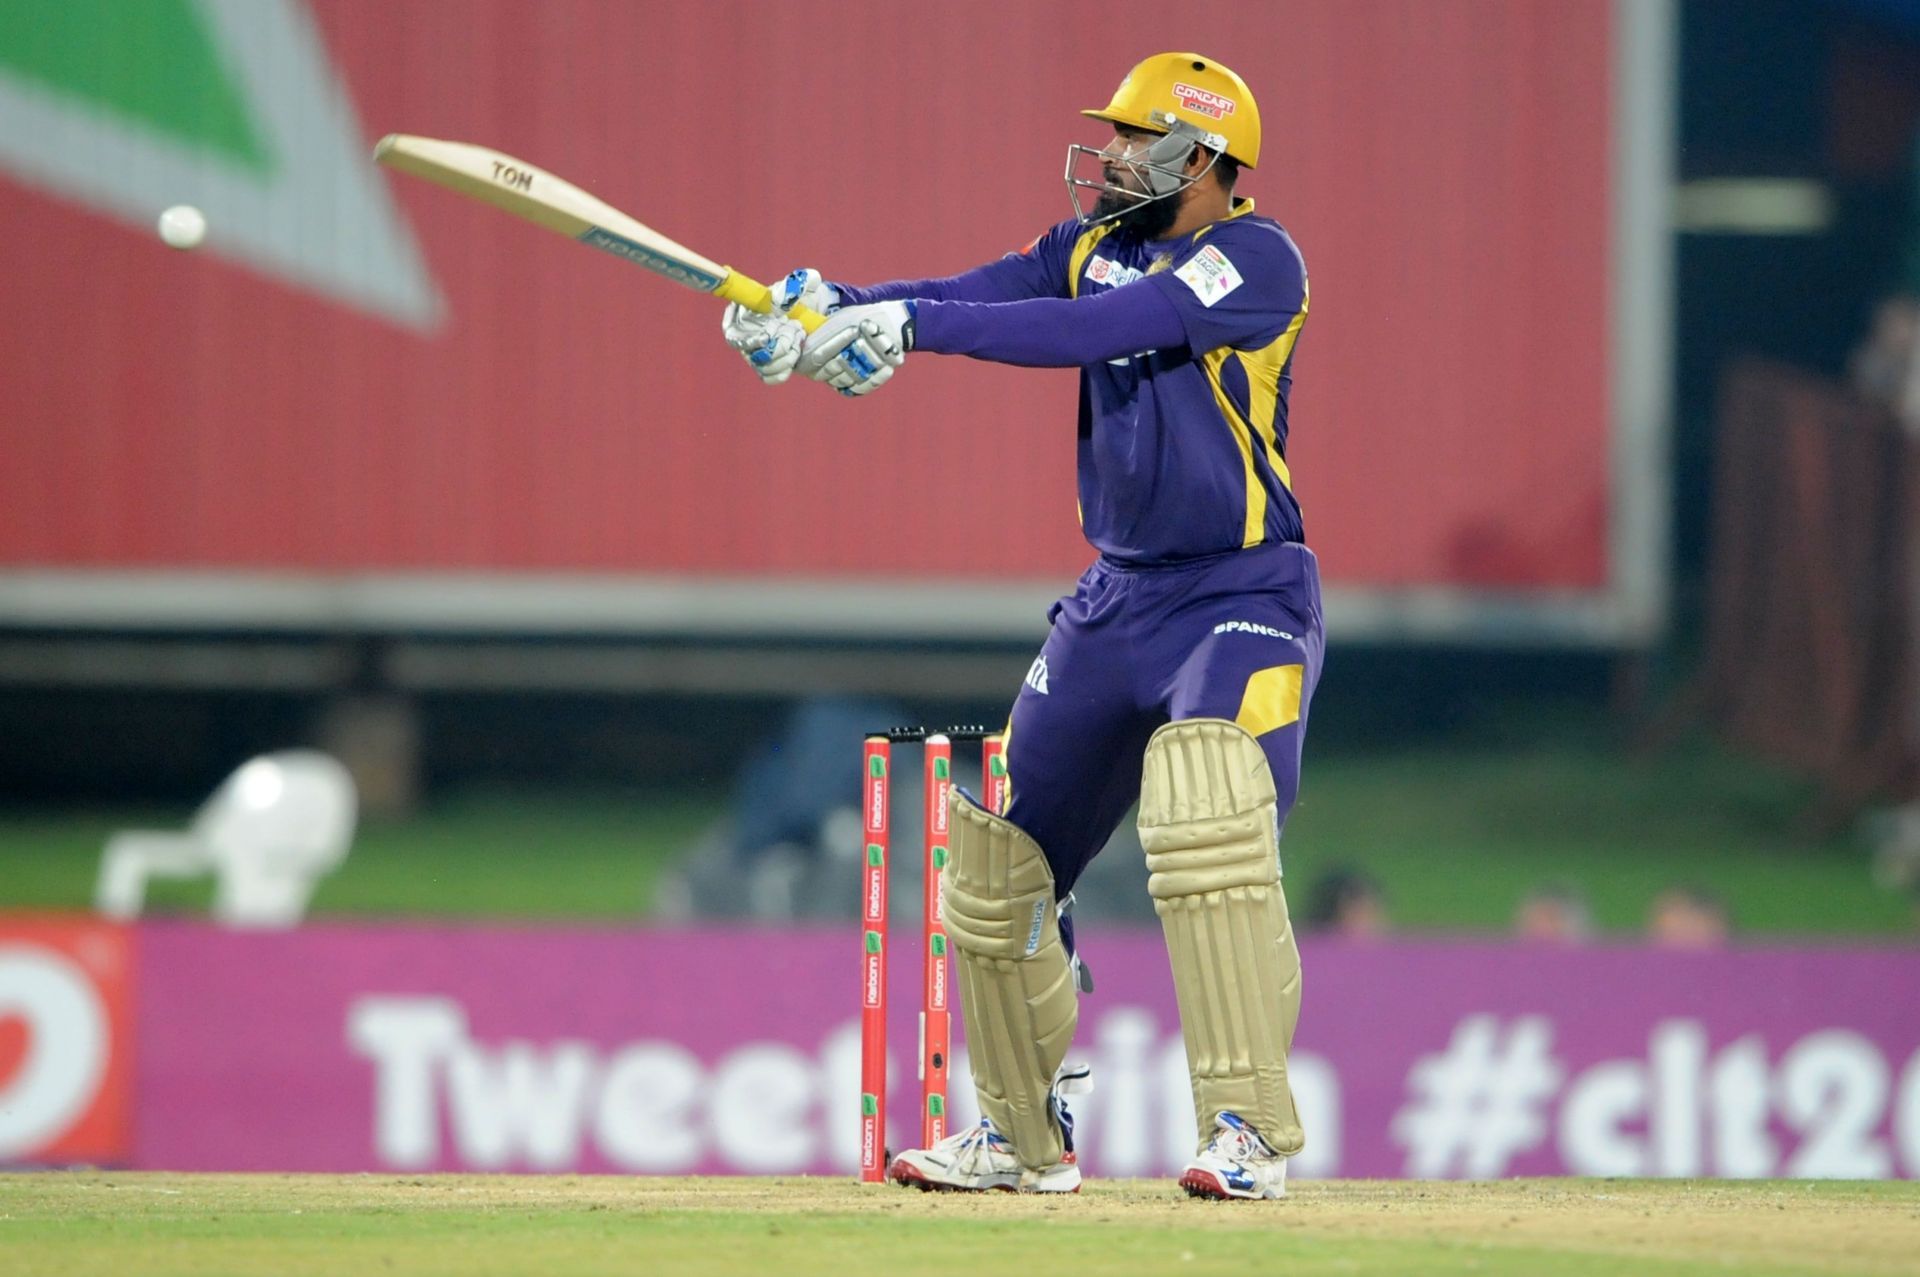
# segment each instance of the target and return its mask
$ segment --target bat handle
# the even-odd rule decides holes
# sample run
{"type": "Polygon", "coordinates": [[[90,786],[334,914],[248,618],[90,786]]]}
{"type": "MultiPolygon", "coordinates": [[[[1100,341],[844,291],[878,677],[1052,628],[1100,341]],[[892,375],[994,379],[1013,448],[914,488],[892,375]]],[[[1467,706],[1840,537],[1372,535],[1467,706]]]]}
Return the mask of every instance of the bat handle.
{"type": "MultiPolygon", "coordinates": [[[[714,294],[758,313],[769,314],[774,312],[775,307],[768,287],[730,268],[721,283],[713,289],[714,294]]],[[[825,316],[803,305],[796,304],[788,309],[787,316],[800,323],[806,331],[813,332],[825,322],[825,316]]]]}
{"type": "Polygon", "coordinates": [[[812,333],[826,322],[826,316],[800,304],[795,304],[786,312],[790,318],[800,323],[807,332],[812,333]]]}

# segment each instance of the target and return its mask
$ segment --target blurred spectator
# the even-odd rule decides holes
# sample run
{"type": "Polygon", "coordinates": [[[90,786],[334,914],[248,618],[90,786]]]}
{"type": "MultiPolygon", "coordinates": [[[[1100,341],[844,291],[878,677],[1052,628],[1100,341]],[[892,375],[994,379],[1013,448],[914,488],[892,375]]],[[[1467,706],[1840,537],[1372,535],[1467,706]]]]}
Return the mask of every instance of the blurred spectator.
{"type": "MultiPolygon", "coordinates": [[[[1866,336],[1850,358],[1849,375],[1855,390],[1866,399],[1890,408],[1906,427],[1910,438],[1920,438],[1920,228],[1916,228],[1909,250],[1911,278],[1908,291],[1889,296],[1879,304],[1866,336]]],[[[1913,798],[1910,781],[1905,804],[1869,823],[1868,834],[1875,847],[1875,874],[1882,885],[1890,889],[1920,889],[1920,801],[1913,798]]],[[[1909,519],[1907,526],[1910,610],[1907,641],[1910,652],[1920,652],[1920,520],[1909,519]]],[[[1920,698],[1909,711],[1909,733],[1920,743],[1920,698]]],[[[1915,191],[1920,196],[1920,145],[1916,144],[1915,191]]],[[[1920,688],[1920,676],[1912,682],[1920,688]]]]}
{"type": "Polygon", "coordinates": [[[1897,293],[1884,298],[1877,307],[1866,334],[1849,359],[1849,378],[1856,392],[1868,400],[1891,409],[1912,429],[1920,430],[1920,297],[1907,293],[1897,293]]]}
{"type": "Polygon", "coordinates": [[[1591,911],[1585,895],[1574,885],[1561,883],[1536,887],[1521,899],[1514,917],[1514,933],[1517,938],[1528,941],[1567,944],[1579,944],[1590,938],[1592,931],[1591,911]]]}
{"type": "Polygon", "coordinates": [[[1699,950],[1717,948],[1725,944],[1730,934],[1730,920],[1727,907],[1722,897],[1702,887],[1689,885],[1671,888],[1657,896],[1650,907],[1647,932],[1649,940],[1655,947],[1699,950]]]}
{"type": "Polygon", "coordinates": [[[1910,156],[1908,201],[1909,225],[1904,256],[1904,283],[1909,292],[1920,298],[1920,122],[1917,122],[1910,156]]]}
{"type": "MultiPolygon", "coordinates": [[[[761,743],[740,769],[726,816],[708,831],[656,885],[655,915],[669,921],[746,918],[770,921],[842,916],[863,844],[858,770],[860,742],[868,733],[907,721],[904,708],[890,703],[833,696],[798,699],[777,735],[761,743]]],[[[901,768],[894,795],[896,808],[919,810],[919,767],[901,768]]],[[[899,845],[917,846],[917,824],[899,845]]],[[[912,892],[894,891],[895,898],[917,896],[917,885],[912,892]]]]}
{"type": "Polygon", "coordinates": [[[1353,866],[1338,866],[1329,870],[1309,886],[1306,899],[1305,929],[1311,932],[1355,938],[1366,938],[1385,934],[1390,928],[1384,891],[1377,880],[1360,868],[1353,866]]]}
{"type": "MultiPolygon", "coordinates": [[[[796,702],[777,736],[761,743],[742,768],[732,794],[733,852],[742,862],[788,852],[811,858],[822,851],[821,826],[836,806],[859,807],[859,748],[866,734],[909,721],[906,709],[892,703],[837,696],[814,696],[796,702]]],[[[861,838],[857,831],[845,843],[856,848],[861,838]]]]}

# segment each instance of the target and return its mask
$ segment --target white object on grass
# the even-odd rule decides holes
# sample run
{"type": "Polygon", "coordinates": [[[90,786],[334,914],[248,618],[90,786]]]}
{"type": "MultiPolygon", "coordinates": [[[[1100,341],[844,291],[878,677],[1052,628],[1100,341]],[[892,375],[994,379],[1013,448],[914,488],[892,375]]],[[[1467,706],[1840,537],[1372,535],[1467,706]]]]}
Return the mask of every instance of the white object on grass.
{"type": "Polygon", "coordinates": [[[357,796],[351,776],[337,760],[318,751],[288,750],[255,757],[232,774],[203,805],[186,832],[124,831],[108,839],[96,892],[96,909],[113,918],[132,918],[141,914],[148,878],[217,875],[212,912],[217,921],[243,927],[291,927],[301,922],[318,880],[342,863],[350,847],[357,816],[357,796]]]}

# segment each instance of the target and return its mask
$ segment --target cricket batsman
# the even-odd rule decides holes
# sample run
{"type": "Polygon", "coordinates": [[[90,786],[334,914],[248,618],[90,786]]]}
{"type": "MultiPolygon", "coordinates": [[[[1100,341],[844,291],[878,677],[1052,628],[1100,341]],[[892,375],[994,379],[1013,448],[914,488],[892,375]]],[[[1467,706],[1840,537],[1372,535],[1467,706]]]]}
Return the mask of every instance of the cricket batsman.
{"type": "Polygon", "coordinates": [[[1281,883],[1278,838],[1297,792],[1308,707],[1322,665],[1323,629],[1316,559],[1306,546],[1286,458],[1291,368],[1309,303],[1303,258],[1285,230],[1234,193],[1238,174],[1258,164],[1262,131],[1254,98],[1238,74],[1205,55],[1166,52],[1135,65],[1103,108],[1082,112],[1113,127],[1106,147],[1070,146],[1066,178],[1075,213],[1019,252],[957,276],[856,287],[797,270],[774,291],[829,315],[810,336],[791,318],[727,308],[724,334],[769,384],[796,371],[854,397],[880,389],[913,351],[1080,371],[1077,467],[1081,525],[1099,557],[1049,615],[1051,631],[1015,701],[1006,743],[1012,797],[999,813],[954,790],[943,919],[954,948],[980,1126],[894,1158],[890,1177],[926,1189],[1073,1192],[1081,1181],[1064,1094],[1076,1077],[1062,1067],[1078,1018],[1072,927],[1060,904],[1136,798],[1151,890],[1174,974],[1200,1142],[1179,1183],[1195,1197],[1281,1198],[1287,1160],[1305,1141],[1286,1072],[1301,997],[1300,963],[1281,883]]]}

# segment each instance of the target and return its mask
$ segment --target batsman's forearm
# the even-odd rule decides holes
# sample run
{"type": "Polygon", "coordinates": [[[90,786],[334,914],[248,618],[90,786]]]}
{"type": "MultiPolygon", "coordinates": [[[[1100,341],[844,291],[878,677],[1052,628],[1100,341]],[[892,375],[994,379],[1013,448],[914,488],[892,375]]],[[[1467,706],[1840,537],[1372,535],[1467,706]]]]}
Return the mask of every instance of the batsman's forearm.
{"type": "Polygon", "coordinates": [[[980,303],[1006,302],[1045,295],[1045,282],[1039,275],[1038,264],[1026,256],[1015,254],[953,276],[919,280],[903,280],[865,286],[855,286],[834,282],[843,305],[864,304],[907,299],[980,303]]]}
{"type": "Polygon", "coordinates": [[[1028,367],[1080,367],[1187,343],[1179,313],[1166,297],[1144,281],[1080,299],[1043,298],[994,304],[941,301],[920,301],[915,322],[914,350],[958,355],[1028,367]]]}

